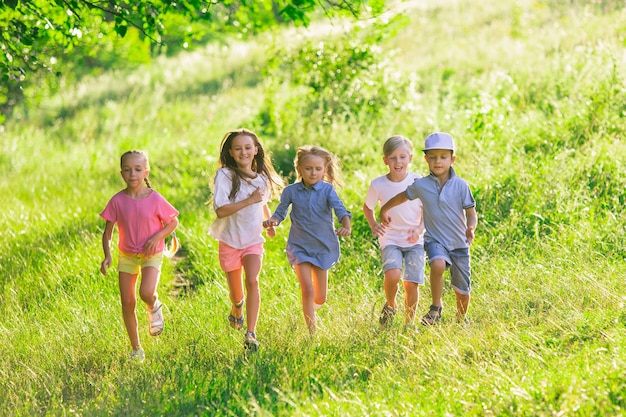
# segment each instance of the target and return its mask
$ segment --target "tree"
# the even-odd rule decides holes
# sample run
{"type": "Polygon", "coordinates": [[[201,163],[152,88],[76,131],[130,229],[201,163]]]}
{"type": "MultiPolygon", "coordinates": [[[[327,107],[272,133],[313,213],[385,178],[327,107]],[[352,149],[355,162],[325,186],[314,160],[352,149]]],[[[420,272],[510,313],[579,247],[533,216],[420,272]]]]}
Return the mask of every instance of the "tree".
{"type": "Polygon", "coordinates": [[[198,29],[193,27],[193,22],[202,22],[201,31],[218,34],[231,33],[254,34],[276,25],[286,24],[307,25],[312,15],[322,11],[326,16],[347,13],[358,18],[365,10],[379,12],[384,4],[384,0],[177,0],[154,0],[130,2],[122,0],[0,0],[0,124],[4,121],[4,115],[10,114],[11,109],[23,99],[23,87],[40,73],[60,73],[61,63],[73,59],[76,49],[90,39],[94,42],[113,34],[124,38],[130,28],[135,28],[155,46],[154,51],[159,52],[164,44],[164,39],[176,29],[166,23],[175,17],[187,23],[180,36],[174,37],[175,41],[187,46],[198,37],[198,29]]]}

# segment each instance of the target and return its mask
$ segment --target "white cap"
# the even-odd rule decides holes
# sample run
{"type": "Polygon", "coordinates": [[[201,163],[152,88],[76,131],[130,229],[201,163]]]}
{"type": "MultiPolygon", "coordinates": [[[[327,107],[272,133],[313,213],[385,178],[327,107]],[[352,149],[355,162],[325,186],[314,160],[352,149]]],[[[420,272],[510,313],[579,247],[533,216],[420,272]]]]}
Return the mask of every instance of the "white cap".
{"type": "Polygon", "coordinates": [[[452,136],[446,133],[437,132],[429,135],[425,140],[425,146],[423,150],[424,151],[435,149],[441,149],[450,150],[454,152],[455,150],[454,142],[452,136]]]}

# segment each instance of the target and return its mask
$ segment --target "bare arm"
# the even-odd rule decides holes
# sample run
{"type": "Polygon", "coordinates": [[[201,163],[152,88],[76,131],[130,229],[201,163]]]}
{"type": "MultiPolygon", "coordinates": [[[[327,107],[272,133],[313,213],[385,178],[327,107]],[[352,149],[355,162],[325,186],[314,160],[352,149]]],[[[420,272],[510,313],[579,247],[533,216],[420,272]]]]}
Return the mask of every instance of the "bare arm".
{"type": "Polygon", "coordinates": [[[237,202],[229,203],[215,209],[216,214],[218,218],[227,217],[248,206],[263,201],[263,195],[261,190],[262,189],[258,188],[250,194],[247,198],[237,202]]]}
{"type": "Polygon", "coordinates": [[[177,217],[175,217],[160,230],[147,240],[143,248],[144,253],[148,254],[152,254],[156,253],[157,248],[160,242],[172,233],[178,227],[179,221],[177,217]]]}
{"type": "Polygon", "coordinates": [[[415,244],[419,241],[419,237],[424,233],[425,228],[423,220],[423,208],[420,212],[418,220],[418,225],[414,228],[409,231],[409,236],[407,239],[410,243],[415,244]]]}
{"type": "Polygon", "coordinates": [[[472,207],[465,210],[467,227],[466,232],[466,236],[468,243],[472,243],[474,239],[474,232],[478,222],[475,207],[472,207]]]}
{"type": "Polygon", "coordinates": [[[274,226],[274,225],[270,220],[271,213],[267,204],[263,204],[263,216],[264,220],[263,225],[266,229],[266,232],[267,236],[271,238],[275,236],[276,232],[274,226]]]}
{"type": "Polygon", "coordinates": [[[363,206],[363,212],[366,219],[371,230],[373,236],[379,237],[384,235],[386,229],[385,225],[381,224],[376,221],[375,216],[374,210],[370,209],[365,203],[363,206]]]}
{"type": "Polygon", "coordinates": [[[106,221],[105,228],[102,237],[102,246],[104,254],[104,259],[101,264],[100,270],[103,275],[106,275],[107,268],[111,266],[112,261],[110,245],[112,237],[113,227],[114,229],[114,223],[110,221],[106,221]]]}
{"type": "Polygon", "coordinates": [[[393,197],[382,206],[380,212],[380,216],[381,222],[385,225],[390,224],[392,220],[388,214],[388,211],[392,208],[409,200],[405,191],[399,193],[393,197]]]}
{"type": "Polygon", "coordinates": [[[351,232],[351,220],[350,216],[346,215],[340,220],[342,221],[340,221],[343,226],[336,230],[336,234],[339,236],[346,236],[344,237],[350,236],[351,232]]]}

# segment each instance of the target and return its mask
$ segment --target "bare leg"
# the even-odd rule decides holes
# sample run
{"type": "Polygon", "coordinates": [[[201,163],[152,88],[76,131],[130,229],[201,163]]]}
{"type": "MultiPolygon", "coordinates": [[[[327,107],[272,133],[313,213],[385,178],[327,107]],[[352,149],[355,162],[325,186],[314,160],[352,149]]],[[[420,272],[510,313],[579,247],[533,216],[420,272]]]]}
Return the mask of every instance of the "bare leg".
{"type": "Polygon", "coordinates": [[[226,272],[226,276],[229,289],[229,296],[231,303],[231,315],[237,318],[241,317],[242,313],[241,308],[234,307],[244,299],[243,285],[242,280],[242,268],[235,270],[226,272]]]}
{"type": "Polygon", "coordinates": [[[445,261],[441,259],[437,259],[430,263],[430,278],[432,302],[430,309],[422,318],[421,323],[425,325],[435,325],[440,319],[443,306],[442,296],[443,290],[443,275],[445,271],[446,265],[445,261]]]}
{"type": "Polygon", "coordinates": [[[140,346],[138,331],[138,324],[135,310],[136,308],[136,285],[138,274],[131,274],[123,272],[119,272],[119,282],[120,296],[122,308],[123,319],[131,345],[132,349],[138,349],[140,346]]]}
{"type": "Polygon", "coordinates": [[[438,259],[430,263],[430,284],[431,288],[432,304],[439,307],[443,306],[442,298],[443,290],[443,275],[445,271],[446,264],[445,261],[441,259],[438,259]]]}
{"type": "Polygon", "coordinates": [[[312,265],[309,263],[300,263],[302,264],[293,265],[301,287],[302,303],[304,318],[310,333],[315,333],[315,289],[312,276],[312,265]]]}
{"type": "Polygon", "coordinates": [[[242,261],[245,273],[246,299],[247,331],[255,333],[260,309],[260,292],[258,279],[262,264],[262,257],[259,255],[245,255],[242,261]]]}
{"type": "Polygon", "coordinates": [[[328,271],[319,268],[313,265],[311,268],[312,281],[313,279],[315,311],[320,308],[327,300],[328,283],[328,271]]]}
{"type": "Polygon", "coordinates": [[[455,290],[457,310],[456,319],[459,322],[463,322],[467,313],[469,307],[470,301],[470,294],[461,294],[455,290]]]}
{"type": "Polygon", "coordinates": [[[405,323],[410,324],[414,323],[415,314],[418,302],[419,302],[419,284],[413,282],[407,281],[403,281],[403,284],[405,292],[405,323]]]}
{"type": "Polygon", "coordinates": [[[153,310],[155,304],[158,298],[157,289],[158,284],[160,276],[160,272],[157,268],[151,267],[142,268],[141,277],[140,289],[139,290],[140,297],[146,305],[149,310],[153,310]]]}
{"type": "Polygon", "coordinates": [[[384,288],[386,300],[386,304],[391,307],[395,309],[397,308],[397,303],[396,299],[398,291],[398,285],[401,279],[401,275],[402,271],[400,268],[394,268],[389,270],[385,271],[384,276],[384,288]]]}

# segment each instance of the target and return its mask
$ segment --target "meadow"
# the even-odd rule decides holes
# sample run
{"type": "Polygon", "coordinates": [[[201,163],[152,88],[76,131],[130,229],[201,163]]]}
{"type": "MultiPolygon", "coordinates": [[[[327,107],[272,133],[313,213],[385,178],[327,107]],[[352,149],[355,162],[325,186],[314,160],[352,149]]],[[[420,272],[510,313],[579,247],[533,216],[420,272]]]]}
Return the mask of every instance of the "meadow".
{"type": "MultiPolygon", "coordinates": [[[[322,21],[304,29],[268,33],[245,42],[235,40],[125,70],[73,81],[29,108],[20,108],[0,131],[0,308],[0,416],[137,416],[626,416],[626,219],[626,12],[621,1],[426,0],[400,3],[376,21],[322,21]],[[292,160],[298,145],[321,144],[341,159],[344,185],[338,192],[353,215],[353,236],[341,239],[342,257],[330,272],[328,304],[320,311],[322,326],[315,337],[309,337],[302,317],[298,282],[283,253],[290,222],[279,225],[276,238],[268,239],[260,281],[262,302],[257,334],[262,347],[256,355],[244,355],[243,334],[228,327],[228,290],[217,260],[217,242],[205,233],[215,215],[209,203],[221,137],[238,126],[256,131],[286,181],[294,181],[292,160]],[[457,143],[456,171],[472,188],[480,217],[472,252],[473,293],[468,325],[454,323],[454,294],[446,283],[444,316],[440,325],[406,332],[401,313],[389,329],[380,329],[377,318],[384,301],[379,253],[361,209],[370,179],[385,173],[381,143],[394,133],[408,136],[416,146],[412,170],[427,175],[421,152],[424,136],[433,131],[450,131],[457,143]],[[166,330],[157,338],[150,338],[142,305],[138,304],[140,335],[147,359],[141,365],[128,360],[130,348],[123,325],[115,270],[100,274],[102,222],[98,215],[110,197],[124,186],[119,173],[119,155],[136,147],[150,154],[152,185],[180,210],[181,251],[164,265],[159,292],[166,305],[166,330]]],[[[421,289],[418,316],[426,312],[431,301],[428,282],[421,289]]]]}

